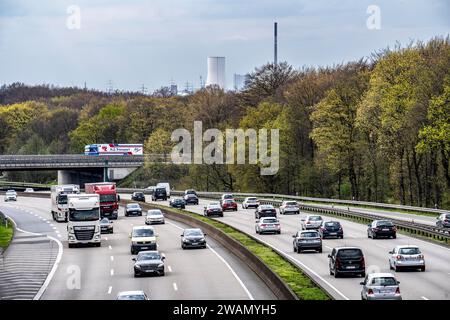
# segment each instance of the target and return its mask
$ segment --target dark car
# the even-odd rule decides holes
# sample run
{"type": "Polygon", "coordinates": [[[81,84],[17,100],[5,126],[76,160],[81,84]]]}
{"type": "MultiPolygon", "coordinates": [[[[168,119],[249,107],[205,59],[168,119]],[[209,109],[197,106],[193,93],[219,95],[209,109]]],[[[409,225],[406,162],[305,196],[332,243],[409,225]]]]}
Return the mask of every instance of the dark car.
{"type": "Polygon", "coordinates": [[[330,275],[334,275],[335,278],[345,274],[356,275],[360,275],[365,278],[365,261],[363,253],[361,249],[357,247],[339,247],[333,249],[330,255],[328,255],[329,261],[329,269],[330,275]]]}
{"type": "Polygon", "coordinates": [[[138,253],[137,257],[131,260],[135,261],[134,268],[134,275],[135,277],[152,274],[161,276],[165,276],[165,271],[164,264],[165,256],[157,251],[142,251],[138,253]]]}
{"type": "Polygon", "coordinates": [[[131,199],[135,201],[145,202],[145,196],[143,192],[134,192],[132,195],[131,199]]]}
{"type": "Polygon", "coordinates": [[[109,219],[105,217],[100,220],[100,225],[101,233],[113,233],[113,222],[109,220],[109,219]]]}
{"type": "Polygon", "coordinates": [[[300,253],[306,250],[312,250],[316,251],[320,253],[322,252],[322,241],[319,232],[312,230],[305,231],[299,231],[292,237],[294,238],[293,242],[293,246],[294,252],[300,253]]]}
{"type": "Polygon", "coordinates": [[[272,205],[259,205],[256,210],[255,213],[255,219],[259,219],[263,217],[277,217],[277,213],[275,209],[272,205]]]}
{"type": "Polygon", "coordinates": [[[197,205],[199,204],[199,200],[197,195],[192,193],[188,194],[187,193],[184,197],[184,200],[187,206],[189,204],[197,205]]]}
{"type": "Polygon", "coordinates": [[[444,214],[446,213],[442,214],[438,217],[437,216],[436,226],[442,228],[449,228],[450,226],[450,214],[444,214]]]}
{"type": "Polygon", "coordinates": [[[183,199],[179,198],[175,198],[170,200],[170,205],[171,207],[181,209],[185,209],[185,201],[183,199]]]}
{"type": "Polygon", "coordinates": [[[162,200],[165,201],[167,200],[167,192],[165,188],[156,188],[153,194],[152,195],[152,201],[162,200]]]}
{"type": "Polygon", "coordinates": [[[370,224],[368,225],[367,234],[368,238],[376,239],[377,238],[383,237],[396,239],[396,233],[397,229],[393,223],[389,220],[375,220],[370,224]]]}
{"type": "Polygon", "coordinates": [[[205,236],[206,236],[201,229],[184,229],[183,234],[181,234],[181,246],[183,249],[190,248],[206,248],[206,241],[205,236]]]}
{"type": "Polygon", "coordinates": [[[339,238],[343,239],[344,237],[343,229],[340,223],[341,222],[333,221],[325,221],[319,229],[319,233],[320,233],[322,239],[331,238],[339,238]]]}
{"type": "Polygon", "coordinates": [[[235,199],[224,199],[226,200],[222,200],[221,205],[223,211],[229,210],[233,211],[237,211],[238,209],[237,203],[233,200],[235,199]]]}
{"type": "Polygon", "coordinates": [[[127,204],[125,210],[125,216],[127,217],[131,215],[135,215],[142,216],[142,209],[138,203],[129,203],[131,204],[127,204]]]}
{"type": "Polygon", "coordinates": [[[204,208],[204,216],[208,216],[216,215],[222,217],[223,217],[223,211],[221,207],[219,202],[211,202],[205,207],[204,208]]]}

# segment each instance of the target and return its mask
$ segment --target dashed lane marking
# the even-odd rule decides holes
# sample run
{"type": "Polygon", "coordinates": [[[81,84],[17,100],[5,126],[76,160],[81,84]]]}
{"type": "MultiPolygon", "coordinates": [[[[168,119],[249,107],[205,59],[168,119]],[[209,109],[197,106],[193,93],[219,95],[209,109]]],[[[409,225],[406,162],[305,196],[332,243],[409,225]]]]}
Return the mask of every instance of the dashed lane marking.
{"type": "Polygon", "coordinates": [[[174,281],[173,286],[174,290],[177,291],[178,291],[178,287],[176,283],[174,281]]]}
{"type": "Polygon", "coordinates": [[[108,294],[111,294],[112,290],[112,286],[109,286],[108,290],[108,294]]]}

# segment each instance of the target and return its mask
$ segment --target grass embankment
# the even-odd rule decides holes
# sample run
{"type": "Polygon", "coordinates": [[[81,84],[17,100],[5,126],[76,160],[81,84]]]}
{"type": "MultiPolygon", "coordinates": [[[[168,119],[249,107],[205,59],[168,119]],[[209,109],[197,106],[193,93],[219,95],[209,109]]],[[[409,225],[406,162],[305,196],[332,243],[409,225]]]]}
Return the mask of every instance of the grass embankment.
{"type": "Polygon", "coordinates": [[[296,266],[287,260],[269,247],[262,244],[256,241],[245,234],[219,221],[183,210],[175,209],[160,205],[150,204],[163,210],[170,211],[190,216],[198,220],[205,222],[222,231],[243,245],[259,258],[286,283],[301,300],[330,300],[329,296],[296,266]]]}
{"type": "Polygon", "coordinates": [[[8,246],[12,239],[13,233],[13,227],[11,223],[9,222],[7,228],[4,223],[0,225],[0,248],[6,249],[7,245],[8,246]]]}

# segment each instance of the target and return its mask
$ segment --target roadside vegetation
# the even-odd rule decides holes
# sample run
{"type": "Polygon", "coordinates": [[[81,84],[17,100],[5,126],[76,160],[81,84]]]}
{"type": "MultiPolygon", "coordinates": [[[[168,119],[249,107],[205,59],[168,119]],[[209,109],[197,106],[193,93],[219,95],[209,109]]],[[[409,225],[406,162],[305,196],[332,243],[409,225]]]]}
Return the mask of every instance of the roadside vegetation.
{"type": "MultiPolygon", "coordinates": [[[[260,66],[250,73],[246,86],[242,92],[227,92],[215,87],[208,87],[187,96],[171,96],[169,91],[163,88],[150,95],[128,92],[105,93],[75,88],[61,88],[45,85],[32,87],[17,83],[0,87],[0,154],[40,154],[83,153],[83,145],[93,143],[145,143],[145,153],[170,154],[173,144],[169,139],[173,130],[183,127],[192,132],[195,119],[203,122],[203,130],[214,128],[221,130],[228,128],[278,128],[280,132],[280,169],[275,176],[261,176],[259,165],[194,165],[184,166],[148,164],[123,181],[122,186],[146,187],[162,180],[168,181],[177,189],[191,188],[207,191],[263,192],[327,198],[349,199],[450,209],[450,37],[437,37],[425,43],[419,42],[378,51],[363,59],[326,67],[307,67],[295,69],[286,62],[260,66]]],[[[7,177],[11,181],[48,182],[56,179],[56,172],[8,172],[7,177]]]]}
{"type": "Polygon", "coordinates": [[[170,211],[179,214],[187,215],[201,221],[205,222],[222,231],[243,245],[268,265],[270,269],[276,273],[292,290],[297,295],[300,300],[330,300],[329,296],[297,267],[269,247],[262,244],[256,241],[245,234],[219,221],[183,210],[171,208],[164,206],[151,203],[150,206],[166,211],[170,211]]]}
{"type": "MultiPolygon", "coordinates": [[[[4,223],[1,223],[0,226],[0,248],[5,249],[7,248],[12,239],[13,233],[13,227],[11,223],[8,223],[8,227],[6,227],[4,223]]],[[[4,221],[0,219],[0,222],[4,221]]]]}

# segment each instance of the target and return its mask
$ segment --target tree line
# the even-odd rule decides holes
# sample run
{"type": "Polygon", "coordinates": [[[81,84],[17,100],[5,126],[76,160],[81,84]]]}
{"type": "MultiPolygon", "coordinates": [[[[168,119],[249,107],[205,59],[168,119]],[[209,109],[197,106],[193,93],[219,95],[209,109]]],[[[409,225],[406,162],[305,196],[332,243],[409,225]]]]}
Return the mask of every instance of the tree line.
{"type": "MultiPolygon", "coordinates": [[[[450,37],[437,37],[425,43],[418,42],[405,46],[382,50],[360,60],[326,67],[305,67],[297,69],[285,62],[275,65],[270,63],[255,69],[250,75],[242,92],[226,92],[216,87],[208,87],[188,96],[180,97],[157,94],[150,96],[134,93],[120,93],[108,94],[90,90],[16,84],[0,87],[0,154],[25,154],[82,153],[84,144],[97,143],[144,143],[146,153],[170,153],[174,144],[170,139],[172,131],[178,128],[185,128],[191,131],[195,120],[203,121],[203,129],[216,128],[223,130],[229,128],[280,129],[280,169],[275,176],[261,176],[259,165],[160,165],[148,163],[121,183],[128,186],[149,186],[162,179],[168,180],[178,188],[192,187],[201,190],[217,191],[268,192],[334,198],[387,202],[433,207],[450,207],[450,37]]],[[[8,173],[9,179],[31,179],[48,182],[55,178],[55,173],[8,173]]]]}

